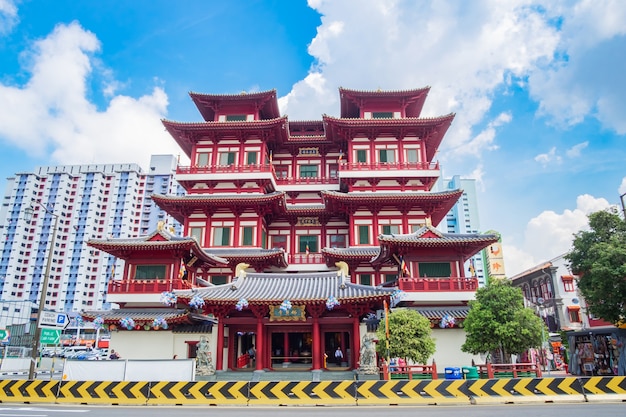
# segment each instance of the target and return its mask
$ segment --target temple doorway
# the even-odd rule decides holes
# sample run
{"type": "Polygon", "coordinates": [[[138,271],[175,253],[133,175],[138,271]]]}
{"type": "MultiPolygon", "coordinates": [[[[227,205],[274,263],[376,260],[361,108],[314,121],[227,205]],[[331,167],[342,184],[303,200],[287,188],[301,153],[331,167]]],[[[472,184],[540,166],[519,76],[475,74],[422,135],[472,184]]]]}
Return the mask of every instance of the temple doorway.
{"type": "Polygon", "coordinates": [[[270,361],[272,369],[310,369],[312,365],[312,336],[311,332],[305,331],[294,331],[292,332],[272,332],[271,337],[271,356],[270,361]]]}
{"type": "Polygon", "coordinates": [[[348,368],[352,362],[351,357],[352,353],[351,350],[352,342],[349,331],[337,331],[333,332],[324,332],[324,351],[326,360],[325,367],[329,369],[338,368],[348,368]]]}

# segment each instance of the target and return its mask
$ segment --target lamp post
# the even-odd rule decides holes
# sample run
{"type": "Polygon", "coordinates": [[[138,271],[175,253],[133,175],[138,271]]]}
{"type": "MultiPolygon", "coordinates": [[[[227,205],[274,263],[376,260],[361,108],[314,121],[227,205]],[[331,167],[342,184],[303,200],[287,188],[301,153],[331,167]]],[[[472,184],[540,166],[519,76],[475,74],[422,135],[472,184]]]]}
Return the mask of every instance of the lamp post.
{"type": "Polygon", "coordinates": [[[624,193],[620,195],[620,200],[622,208],[624,219],[626,222],[626,205],[625,201],[626,193],[624,193]]]}
{"type": "MultiPolygon", "coordinates": [[[[36,324],[33,343],[28,379],[33,380],[35,376],[35,371],[39,353],[41,333],[41,329],[39,325],[42,313],[45,307],[52,258],[57,230],[59,216],[54,213],[40,203],[38,203],[45,211],[48,214],[54,217],[54,224],[52,230],[50,249],[48,253],[42,286],[40,288],[39,306],[36,318],[36,324]]],[[[34,213],[34,208],[30,206],[25,209],[25,218],[27,222],[30,222],[34,213]]]]}

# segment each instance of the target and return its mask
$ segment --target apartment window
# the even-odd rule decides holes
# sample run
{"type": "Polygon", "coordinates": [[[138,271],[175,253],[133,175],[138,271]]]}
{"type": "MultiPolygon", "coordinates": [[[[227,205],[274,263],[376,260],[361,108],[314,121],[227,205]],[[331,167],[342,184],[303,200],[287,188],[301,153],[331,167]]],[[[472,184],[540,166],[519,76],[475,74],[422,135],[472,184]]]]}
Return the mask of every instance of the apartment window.
{"type": "Polygon", "coordinates": [[[375,119],[386,119],[393,118],[393,112],[372,112],[372,118],[375,119]]]}
{"type": "Polygon", "coordinates": [[[359,244],[368,244],[370,243],[369,232],[369,226],[365,225],[361,226],[358,226],[358,240],[359,244]]]}
{"type": "Polygon", "coordinates": [[[228,281],[228,276],[222,275],[214,275],[212,276],[211,277],[211,283],[215,285],[222,285],[227,283],[228,281]]]}
{"type": "Polygon", "coordinates": [[[135,269],[135,279],[139,280],[158,279],[162,279],[166,278],[166,265],[137,265],[135,269]]]}
{"type": "Polygon", "coordinates": [[[367,150],[357,150],[356,153],[356,162],[359,163],[367,163],[367,150]]]}
{"type": "Polygon", "coordinates": [[[568,292],[572,292],[575,291],[573,279],[573,276],[569,275],[567,276],[563,276],[561,277],[564,285],[564,290],[568,292]]]}
{"type": "Polygon", "coordinates": [[[205,152],[201,153],[198,153],[197,156],[197,166],[201,167],[205,167],[209,165],[209,154],[205,152]]]}
{"type": "Polygon", "coordinates": [[[318,236],[300,236],[299,241],[299,253],[318,253],[318,236]]]}
{"type": "Polygon", "coordinates": [[[360,274],[359,277],[359,283],[362,285],[372,285],[372,279],[371,274],[360,274]]]}
{"type": "Polygon", "coordinates": [[[333,248],[346,248],[346,236],[344,235],[330,235],[329,237],[330,247],[333,248]]]}
{"type": "Polygon", "coordinates": [[[406,152],[407,158],[407,162],[411,163],[415,163],[419,162],[418,155],[418,150],[416,149],[407,149],[406,152]]]}
{"type": "Polygon", "coordinates": [[[229,115],[226,115],[226,118],[225,118],[227,122],[234,121],[246,121],[247,119],[247,115],[245,114],[233,114],[229,115]]]}
{"type": "Polygon", "coordinates": [[[252,246],[253,244],[253,235],[254,227],[250,226],[246,226],[242,228],[242,245],[245,246],[252,246]]]}
{"type": "Polygon", "coordinates": [[[222,165],[231,165],[235,163],[235,156],[236,156],[235,152],[221,152],[219,155],[219,164],[222,165]]]}
{"type": "Polygon", "coordinates": [[[254,151],[256,152],[247,152],[246,157],[246,164],[251,165],[256,165],[258,160],[258,152],[254,151]]]}
{"type": "Polygon", "coordinates": [[[395,153],[393,149],[380,149],[379,152],[379,162],[384,163],[394,163],[395,161],[395,153]]]}
{"type": "Polygon", "coordinates": [[[318,177],[318,166],[316,165],[301,165],[300,168],[300,177],[303,178],[314,178],[318,177]]]}
{"type": "Polygon", "coordinates": [[[215,227],[214,229],[213,246],[230,246],[230,227],[215,227]]]}
{"type": "Polygon", "coordinates": [[[388,235],[393,234],[398,234],[400,233],[398,225],[383,225],[381,228],[382,234],[388,235]]]}
{"type": "Polygon", "coordinates": [[[568,311],[568,314],[570,322],[575,323],[579,323],[582,321],[580,317],[580,307],[576,306],[569,306],[567,307],[568,311]]]}

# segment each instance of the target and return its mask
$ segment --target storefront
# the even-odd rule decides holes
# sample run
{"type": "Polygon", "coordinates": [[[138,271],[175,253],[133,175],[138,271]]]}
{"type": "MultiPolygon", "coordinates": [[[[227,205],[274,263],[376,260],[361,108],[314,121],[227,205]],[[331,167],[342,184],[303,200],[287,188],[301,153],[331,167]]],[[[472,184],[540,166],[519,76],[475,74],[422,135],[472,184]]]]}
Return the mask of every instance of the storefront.
{"type": "Polygon", "coordinates": [[[620,349],[624,349],[622,341],[626,338],[626,330],[613,327],[600,329],[592,329],[585,331],[568,333],[570,356],[569,372],[574,375],[579,375],[588,376],[597,375],[601,376],[608,375],[619,375],[620,349]]]}

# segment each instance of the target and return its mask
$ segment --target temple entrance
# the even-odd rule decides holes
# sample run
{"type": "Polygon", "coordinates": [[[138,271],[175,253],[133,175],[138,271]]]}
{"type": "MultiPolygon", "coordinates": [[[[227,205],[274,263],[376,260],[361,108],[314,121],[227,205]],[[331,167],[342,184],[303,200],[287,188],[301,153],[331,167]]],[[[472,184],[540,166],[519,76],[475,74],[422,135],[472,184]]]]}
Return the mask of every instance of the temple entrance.
{"type": "Polygon", "coordinates": [[[338,368],[348,368],[352,362],[351,357],[352,353],[351,350],[352,342],[349,331],[338,331],[336,332],[324,332],[324,338],[325,368],[329,369],[338,368]]]}
{"type": "Polygon", "coordinates": [[[273,369],[309,369],[312,365],[312,337],[311,332],[303,331],[295,331],[293,332],[272,332],[271,337],[271,358],[270,362],[273,369]]]}
{"type": "Polygon", "coordinates": [[[247,369],[254,370],[256,357],[256,334],[253,332],[237,332],[234,342],[234,363],[236,369],[247,369]]]}

